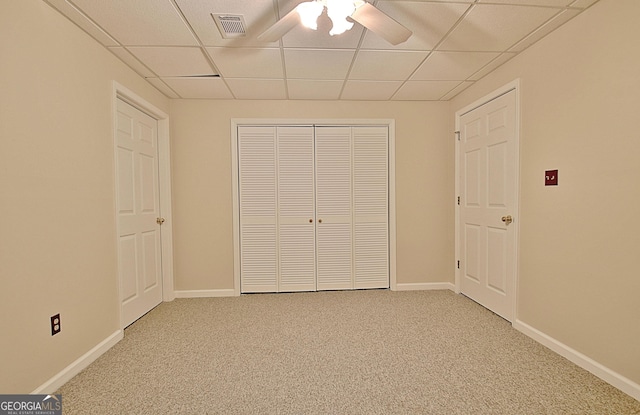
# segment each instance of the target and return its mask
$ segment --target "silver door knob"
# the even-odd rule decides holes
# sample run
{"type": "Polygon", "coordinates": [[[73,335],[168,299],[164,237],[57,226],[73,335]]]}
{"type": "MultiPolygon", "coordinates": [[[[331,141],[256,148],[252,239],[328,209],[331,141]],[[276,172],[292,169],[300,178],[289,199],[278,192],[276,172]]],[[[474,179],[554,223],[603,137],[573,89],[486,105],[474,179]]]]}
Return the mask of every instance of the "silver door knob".
{"type": "Polygon", "coordinates": [[[501,218],[502,222],[503,222],[508,225],[509,224],[513,222],[513,219],[511,215],[506,215],[508,216],[504,216],[501,218]]]}

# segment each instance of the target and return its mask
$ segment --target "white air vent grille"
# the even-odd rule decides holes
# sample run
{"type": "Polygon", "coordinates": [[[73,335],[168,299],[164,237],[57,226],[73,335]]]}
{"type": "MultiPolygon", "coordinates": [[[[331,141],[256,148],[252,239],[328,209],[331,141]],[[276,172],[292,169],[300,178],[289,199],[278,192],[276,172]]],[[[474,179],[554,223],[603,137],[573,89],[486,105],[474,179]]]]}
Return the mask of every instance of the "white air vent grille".
{"type": "Polygon", "coordinates": [[[242,15],[215,14],[211,14],[223,38],[227,39],[232,38],[244,37],[246,34],[245,24],[244,19],[242,15]]]}

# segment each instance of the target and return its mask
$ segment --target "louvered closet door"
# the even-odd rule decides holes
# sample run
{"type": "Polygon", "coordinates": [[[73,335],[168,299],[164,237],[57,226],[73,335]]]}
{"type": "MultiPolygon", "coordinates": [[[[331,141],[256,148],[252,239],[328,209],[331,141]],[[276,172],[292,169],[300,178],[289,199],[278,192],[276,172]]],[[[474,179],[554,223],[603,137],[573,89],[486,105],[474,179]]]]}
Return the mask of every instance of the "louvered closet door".
{"type": "Polygon", "coordinates": [[[276,169],[276,127],[239,126],[238,132],[240,219],[241,261],[241,292],[278,292],[277,263],[277,194],[276,169]]]}
{"type": "Polygon", "coordinates": [[[315,209],[314,190],[314,157],[313,150],[314,144],[313,127],[303,127],[290,126],[277,128],[278,199],[279,281],[279,291],[316,291],[315,250],[315,220],[314,215],[315,209]]]}
{"type": "Polygon", "coordinates": [[[316,166],[316,212],[317,222],[316,226],[317,250],[317,290],[354,289],[353,270],[352,191],[352,150],[351,127],[316,127],[315,132],[316,166]]]}
{"type": "Polygon", "coordinates": [[[354,272],[355,288],[359,289],[368,288],[389,288],[389,249],[388,214],[388,127],[375,127],[353,127],[353,193],[354,215],[354,272]]]}
{"type": "Polygon", "coordinates": [[[313,127],[288,126],[278,127],[240,126],[238,130],[240,198],[241,277],[241,293],[258,292],[311,291],[316,290],[315,265],[314,173],[313,140],[313,127]]]}
{"type": "Polygon", "coordinates": [[[388,216],[388,130],[386,126],[357,127],[240,126],[238,130],[239,161],[241,292],[276,292],[389,287],[388,216]]]}
{"type": "Polygon", "coordinates": [[[318,290],[373,288],[389,288],[388,212],[388,128],[381,126],[366,127],[316,127],[316,152],[317,282],[318,290]]]}

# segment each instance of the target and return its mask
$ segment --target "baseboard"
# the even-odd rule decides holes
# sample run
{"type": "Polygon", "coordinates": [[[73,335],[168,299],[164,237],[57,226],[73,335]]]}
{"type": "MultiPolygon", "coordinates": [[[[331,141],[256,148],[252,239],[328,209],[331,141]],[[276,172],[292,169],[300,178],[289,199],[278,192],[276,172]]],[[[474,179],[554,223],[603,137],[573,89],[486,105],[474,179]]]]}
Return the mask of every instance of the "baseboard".
{"type": "Polygon", "coordinates": [[[234,289],[219,289],[215,290],[187,290],[175,291],[175,298],[195,298],[218,297],[232,297],[237,296],[234,289]]]}
{"type": "Polygon", "coordinates": [[[426,290],[449,290],[454,291],[455,287],[453,283],[448,283],[444,282],[442,283],[397,283],[396,286],[395,291],[403,291],[426,290]]]}
{"type": "Polygon", "coordinates": [[[517,319],[513,324],[514,328],[545,346],[608,383],[634,398],[640,401],[640,385],[612,370],[583,354],[575,350],[542,332],[517,319]]]}
{"type": "Polygon", "coordinates": [[[72,378],[79,373],[121,340],[124,336],[123,330],[118,330],[97,345],[75,361],[69,365],[56,375],[34,390],[31,394],[52,394],[72,378]]]}

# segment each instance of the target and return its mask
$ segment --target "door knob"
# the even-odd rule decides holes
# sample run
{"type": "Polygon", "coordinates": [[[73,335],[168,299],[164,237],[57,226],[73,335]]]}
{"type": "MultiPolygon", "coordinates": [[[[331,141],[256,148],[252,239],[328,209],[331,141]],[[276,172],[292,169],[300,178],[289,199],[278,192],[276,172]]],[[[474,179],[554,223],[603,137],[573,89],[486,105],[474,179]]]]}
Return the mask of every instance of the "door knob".
{"type": "Polygon", "coordinates": [[[163,218],[158,217],[156,220],[156,223],[160,225],[162,225],[165,221],[165,219],[163,218]]]}
{"type": "Polygon", "coordinates": [[[508,216],[504,216],[500,219],[507,225],[513,222],[513,219],[511,215],[506,215],[508,216]]]}

